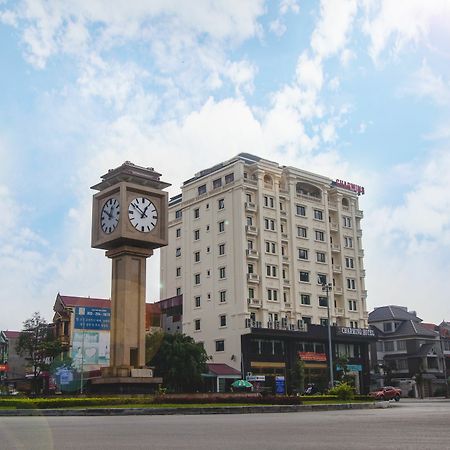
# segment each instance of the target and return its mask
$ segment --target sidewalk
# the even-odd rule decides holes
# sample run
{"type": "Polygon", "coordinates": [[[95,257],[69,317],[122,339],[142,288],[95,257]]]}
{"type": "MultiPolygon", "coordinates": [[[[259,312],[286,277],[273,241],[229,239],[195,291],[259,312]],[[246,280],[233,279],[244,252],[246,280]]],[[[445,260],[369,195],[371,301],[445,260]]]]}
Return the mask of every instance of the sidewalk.
{"type": "Polygon", "coordinates": [[[0,410],[0,417],[11,416],[113,416],[136,415],[191,415],[214,414],[238,414],[271,413],[307,412],[320,411],[351,410],[371,409],[380,408],[379,403],[355,403],[351,404],[328,404],[306,405],[267,405],[216,407],[192,408],[188,407],[170,408],[94,408],[72,409],[30,409],[0,410]]]}

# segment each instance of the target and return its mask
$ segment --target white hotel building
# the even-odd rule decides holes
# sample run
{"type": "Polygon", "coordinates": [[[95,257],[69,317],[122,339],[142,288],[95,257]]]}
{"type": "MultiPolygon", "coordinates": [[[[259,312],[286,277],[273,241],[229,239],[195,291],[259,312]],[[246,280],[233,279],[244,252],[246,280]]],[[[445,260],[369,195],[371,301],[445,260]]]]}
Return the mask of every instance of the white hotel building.
{"type": "MultiPolygon", "coordinates": [[[[263,329],[268,336],[295,337],[298,342],[293,352],[327,353],[316,338],[316,347],[300,343],[299,339],[308,342],[308,329],[317,329],[312,333],[317,339],[320,329],[327,330],[327,299],[320,282],[332,283],[330,298],[331,321],[336,327],[367,328],[367,317],[361,222],[363,214],[359,208],[357,191],[361,187],[343,183],[293,167],[289,167],[242,152],[234,158],[202,171],[183,183],[182,192],[169,202],[169,245],[161,249],[161,299],[183,294],[182,331],[203,344],[212,362],[226,364],[239,370],[263,373],[285,373],[289,363],[264,358],[269,361],[242,361],[245,345],[264,359],[260,338],[243,345],[242,335],[257,336],[263,329]]],[[[273,357],[278,354],[276,338],[271,344],[273,357]]],[[[283,353],[288,344],[283,342],[283,353]]]]}

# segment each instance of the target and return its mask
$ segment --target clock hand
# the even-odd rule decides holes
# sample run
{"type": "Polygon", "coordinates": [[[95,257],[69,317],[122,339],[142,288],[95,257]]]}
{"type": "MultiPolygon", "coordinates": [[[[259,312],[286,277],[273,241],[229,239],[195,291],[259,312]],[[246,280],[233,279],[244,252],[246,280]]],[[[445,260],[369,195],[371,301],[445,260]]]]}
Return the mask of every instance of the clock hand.
{"type": "Polygon", "coordinates": [[[131,203],[132,206],[139,211],[142,215],[143,218],[144,216],[143,214],[145,213],[140,209],[141,208],[133,203],[131,203]]]}

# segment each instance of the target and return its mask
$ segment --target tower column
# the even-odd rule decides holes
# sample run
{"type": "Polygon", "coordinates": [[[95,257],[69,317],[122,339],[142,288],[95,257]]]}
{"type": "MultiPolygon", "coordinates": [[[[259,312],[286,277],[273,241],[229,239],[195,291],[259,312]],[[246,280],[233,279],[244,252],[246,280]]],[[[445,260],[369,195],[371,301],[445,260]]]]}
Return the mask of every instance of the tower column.
{"type": "Polygon", "coordinates": [[[146,259],[154,253],[151,249],[140,248],[128,246],[122,246],[106,252],[106,256],[112,260],[111,312],[110,353],[110,365],[111,375],[124,375],[129,372],[130,368],[141,368],[145,366],[145,326],[146,304],[145,298],[146,292],[146,259]]]}

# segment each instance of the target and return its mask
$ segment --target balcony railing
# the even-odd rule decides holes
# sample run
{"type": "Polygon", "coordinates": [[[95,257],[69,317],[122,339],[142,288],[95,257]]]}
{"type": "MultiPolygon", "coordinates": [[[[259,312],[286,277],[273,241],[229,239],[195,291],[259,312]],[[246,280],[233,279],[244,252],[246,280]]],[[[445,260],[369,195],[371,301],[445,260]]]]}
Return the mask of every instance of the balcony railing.
{"type": "Polygon", "coordinates": [[[254,273],[248,273],[247,275],[247,279],[249,282],[258,283],[259,283],[260,278],[258,274],[254,273]]]}
{"type": "Polygon", "coordinates": [[[257,235],[258,234],[257,227],[255,226],[250,225],[246,225],[246,230],[247,234],[253,235],[257,235]]]}
{"type": "Polygon", "coordinates": [[[249,258],[258,258],[259,256],[259,252],[253,249],[248,249],[247,248],[246,253],[249,258]]]}
{"type": "Polygon", "coordinates": [[[338,244],[332,244],[331,246],[331,250],[334,252],[340,252],[341,250],[341,246],[338,244]]]}
{"type": "Polygon", "coordinates": [[[247,300],[249,308],[250,307],[257,308],[261,308],[261,300],[259,299],[252,298],[248,298],[247,300]]]}
{"type": "Polygon", "coordinates": [[[252,212],[256,212],[257,208],[256,204],[251,202],[246,202],[245,205],[246,210],[252,212]]]}
{"type": "Polygon", "coordinates": [[[333,264],[332,268],[334,273],[341,273],[342,271],[342,267],[341,265],[333,264]]]}

